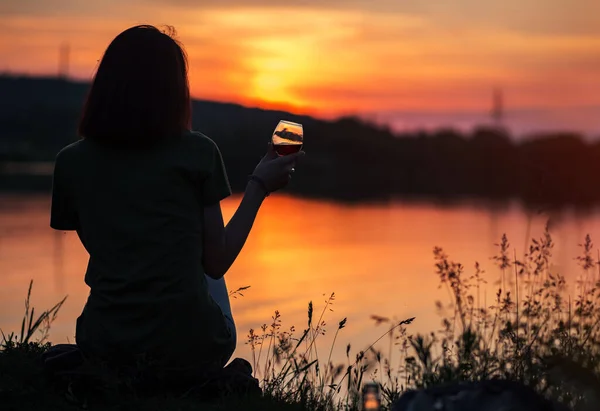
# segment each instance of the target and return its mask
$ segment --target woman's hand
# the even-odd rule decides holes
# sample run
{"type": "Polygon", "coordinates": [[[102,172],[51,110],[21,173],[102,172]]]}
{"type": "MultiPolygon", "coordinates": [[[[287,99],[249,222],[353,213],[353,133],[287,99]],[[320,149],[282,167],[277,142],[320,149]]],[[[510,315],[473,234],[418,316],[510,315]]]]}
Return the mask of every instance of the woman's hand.
{"type": "Polygon", "coordinates": [[[289,183],[292,174],[295,170],[297,159],[305,154],[303,151],[285,156],[278,156],[272,144],[269,143],[267,154],[262,159],[255,169],[252,175],[264,184],[264,189],[267,190],[267,194],[278,190],[284,187],[289,183]]]}
{"type": "Polygon", "coordinates": [[[249,234],[260,207],[266,195],[287,185],[290,179],[297,160],[304,152],[295,153],[291,155],[279,157],[270,143],[267,153],[257,166],[253,174],[255,181],[253,186],[249,186],[238,208],[225,228],[219,203],[204,208],[204,252],[203,263],[206,274],[215,279],[221,278],[229,269],[241,251],[249,234]]]}

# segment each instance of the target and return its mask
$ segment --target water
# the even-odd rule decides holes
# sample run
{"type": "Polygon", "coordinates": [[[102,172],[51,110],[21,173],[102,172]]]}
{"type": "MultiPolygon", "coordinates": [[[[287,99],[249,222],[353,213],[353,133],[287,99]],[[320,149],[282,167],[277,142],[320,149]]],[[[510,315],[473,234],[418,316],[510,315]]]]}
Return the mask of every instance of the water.
{"type": "MultiPolygon", "coordinates": [[[[470,272],[478,260],[486,271],[489,296],[495,291],[499,273],[490,259],[498,250],[494,245],[505,232],[518,255],[522,255],[527,234],[540,237],[550,215],[538,214],[530,217],[516,205],[500,211],[493,211],[472,205],[443,208],[434,205],[397,203],[392,205],[346,206],[325,202],[309,201],[274,195],[265,202],[245,249],[226,277],[230,290],[250,285],[244,296],[231,300],[239,337],[236,355],[251,359],[249,348],[245,343],[249,328],[259,330],[262,323],[268,323],[275,309],[281,312],[283,329],[293,326],[300,331],[307,325],[307,302],[313,301],[317,320],[328,296],[335,291],[333,310],[324,314],[327,332],[318,346],[324,357],[329,353],[330,342],[340,320],[347,316],[347,325],[339,334],[333,356],[334,361],[345,360],[345,345],[352,342],[353,352],[363,349],[385,332],[385,325],[376,326],[370,316],[374,314],[397,319],[416,317],[409,333],[426,332],[439,328],[440,321],[433,306],[436,299],[446,300],[445,290],[439,290],[433,264],[433,246],[440,246],[455,260],[462,262],[470,272]]],[[[51,330],[50,338],[53,343],[74,341],[75,320],[84,305],[89,290],[82,280],[88,258],[75,233],[55,232],[49,228],[49,199],[47,195],[0,195],[0,327],[5,332],[19,329],[29,280],[34,279],[32,303],[39,310],[49,308],[67,294],[68,298],[51,330]]],[[[578,218],[566,212],[560,216],[551,216],[551,228],[556,244],[554,251],[554,268],[573,280],[579,273],[575,259],[586,233],[600,239],[600,213],[578,218]]],[[[224,217],[229,220],[241,198],[236,197],[223,202],[224,217]]]]}

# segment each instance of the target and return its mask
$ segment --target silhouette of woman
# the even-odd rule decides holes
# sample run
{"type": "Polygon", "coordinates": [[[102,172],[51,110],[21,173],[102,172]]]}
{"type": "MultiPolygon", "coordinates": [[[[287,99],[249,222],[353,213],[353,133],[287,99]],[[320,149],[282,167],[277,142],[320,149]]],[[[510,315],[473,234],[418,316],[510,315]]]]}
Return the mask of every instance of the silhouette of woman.
{"type": "Polygon", "coordinates": [[[90,294],[76,325],[76,343],[84,356],[128,363],[142,355],[171,370],[182,371],[223,368],[236,348],[236,332],[224,276],[242,249],[263,201],[269,193],[287,186],[299,155],[278,157],[271,146],[250,177],[241,203],[228,225],[224,225],[220,204],[231,192],[220,151],[212,140],[200,133],[191,131],[191,108],[185,52],[171,31],[163,32],[152,26],[143,25],[130,28],[117,36],[108,47],[99,65],[85,104],[79,127],[80,140],[62,149],[56,157],[54,174],[50,226],[58,230],[75,230],[90,256],[84,280],[90,288],[90,294]]]}

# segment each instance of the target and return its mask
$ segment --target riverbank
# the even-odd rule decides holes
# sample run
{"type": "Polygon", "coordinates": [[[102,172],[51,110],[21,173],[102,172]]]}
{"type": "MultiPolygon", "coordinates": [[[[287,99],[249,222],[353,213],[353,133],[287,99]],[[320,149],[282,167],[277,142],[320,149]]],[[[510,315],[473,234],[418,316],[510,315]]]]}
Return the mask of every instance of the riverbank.
{"type": "MultiPolygon", "coordinates": [[[[586,404],[600,399],[593,397],[600,389],[600,271],[600,262],[595,257],[597,253],[589,237],[582,243],[581,254],[577,258],[582,272],[568,285],[564,277],[554,271],[550,262],[554,244],[549,232],[541,237],[532,241],[525,259],[517,262],[506,237],[499,244],[495,262],[501,272],[500,285],[495,301],[486,303],[479,298],[483,280],[479,266],[471,270],[452,260],[439,247],[434,251],[435,266],[440,286],[448,290],[448,301],[438,304],[444,328],[428,334],[412,335],[411,328],[415,319],[396,321],[381,317],[374,320],[388,325],[387,331],[372,338],[373,344],[367,347],[346,347],[347,364],[332,364],[331,357],[339,332],[346,327],[346,319],[335,324],[333,346],[317,348],[335,294],[331,295],[322,310],[314,312],[312,302],[307,309],[308,325],[303,331],[282,327],[280,314],[276,312],[269,324],[258,330],[250,330],[248,342],[252,349],[251,364],[266,396],[256,404],[261,409],[355,410],[358,406],[362,383],[375,379],[381,386],[384,405],[388,406],[408,389],[433,386],[454,381],[477,381],[494,378],[524,383],[542,395],[568,405],[574,410],[583,410],[586,404]],[[571,286],[573,298],[565,294],[566,285],[571,286]]],[[[24,406],[39,407],[41,401],[60,408],[43,409],[69,410],[60,396],[50,391],[33,359],[45,347],[38,344],[30,345],[28,340],[39,333],[32,326],[44,329],[58,313],[61,305],[37,315],[27,306],[21,331],[13,336],[5,335],[0,357],[0,396],[16,404],[23,400],[24,406]]],[[[141,410],[150,409],[233,409],[240,403],[199,404],[198,400],[177,398],[141,399],[124,399],[120,402],[141,410]]]]}
{"type": "MultiPolygon", "coordinates": [[[[517,198],[508,197],[503,199],[472,196],[418,195],[413,194],[393,195],[365,195],[359,194],[345,195],[337,193],[314,192],[309,190],[305,191],[301,188],[294,187],[294,181],[282,194],[305,200],[317,201],[352,206],[387,205],[396,204],[438,206],[445,208],[455,208],[463,206],[472,207],[483,210],[498,211],[506,210],[516,205],[532,213],[540,213],[545,212],[555,215],[559,215],[563,212],[573,212],[581,216],[590,215],[600,209],[600,204],[576,205],[540,205],[524,203],[517,198]]],[[[53,162],[39,162],[34,163],[22,162],[21,166],[11,166],[12,173],[2,173],[2,163],[0,163],[0,195],[46,195],[50,197],[52,186],[52,176],[53,162]]],[[[244,193],[244,186],[233,187],[233,194],[238,196],[244,193]]]]}
{"type": "Polygon", "coordinates": [[[4,411],[72,411],[86,409],[101,411],[133,410],[138,411],[236,411],[240,410],[257,411],[310,411],[307,407],[267,397],[259,398],[227,398],[215,401],[204,401],[193,398],[163,396],[159,395],[137,399],[134,393],[125,394],[112,398],[105,403],[89,403],[78,401],[67,391],[61,391],[54,388],[52,382],[45,378],[42,368],[39,362],[39,354],[46,350],[45,346],[33,343],[27,346],[20,346],[7,352],[5,347],[0,354],[0,408],[4,411]]]}

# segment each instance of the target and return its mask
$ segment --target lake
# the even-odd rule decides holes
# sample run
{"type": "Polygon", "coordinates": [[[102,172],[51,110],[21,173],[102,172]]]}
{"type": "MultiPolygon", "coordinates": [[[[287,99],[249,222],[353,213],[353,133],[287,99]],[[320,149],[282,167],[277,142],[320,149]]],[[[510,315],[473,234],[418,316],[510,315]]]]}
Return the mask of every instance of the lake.
{"type": "MultiPolygon", "coordinates": [[[[323,307],[325,299],[335,291],[334,311],[327,311],[324,317],[327,333],[317,347],[328,353],[338,322],[346,316],[348,323],[338,336],[333,356],[335,362],[345,360],[346,343],[351,343],[353,352],[363,349],[385,332],[386,325],[377,326],[371,318],[373,314],[398,319],[416,317],[408,333],[427,332],[440,328],[440,321],[434,304],[437,299],[447,301],[447,291],[438,289],[432,250],[436,246],[442,247],[452,259],[463,263],[469,273],[477,260],[486,271],[488,296],[496,292],[499,273],[490,257],[497,253],[496,244],[505,232],[518,255],[522,256],[527,236],[540,237],[549,218],[555,243],[553,269],[574,280],[580,272],[575,261],[586,233],[600,239],[600,213],[582,216],[567,212],[555,216],[541,213],[529,216],[517,204],[498,210],[470,204],[443,207],[425,203],[398,203],[382,205],[348,205],[273,195],[265,203],[245,248],[225,278],[230,291],[250,285],[243,295],[231,300],[238,331],[238,348],[235,355],[251,359],[249,347],[246,343],[249,328],[259,330],[262,323],[269,323],[275,309],[281,313],[283,330],[292,326],[301,331],[307,324],[307,303],[313,301],[317,319],[323,307]]],[[[83,280],[88,256],[74,233],[56,232],[49,228],[49,195],[0,194],[0,328],[5,332],[20,329],[29,279],[34,279],[32,302],[37,310],[48,309],[67,294],[67,300],[51,330],[50,339],[53,343],[74,342],[75,320],[85,303],[89,290],[83,280]]],[[[240,201],[240,196],[223,201],[224,218],[229,219],[240,201]]]]}

